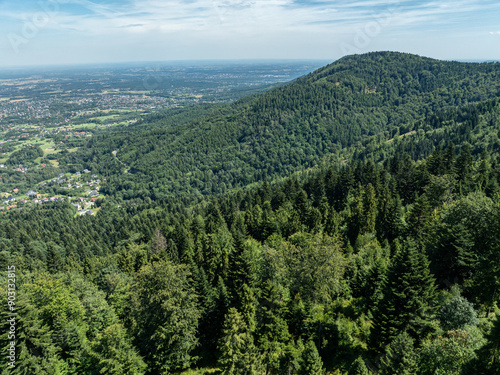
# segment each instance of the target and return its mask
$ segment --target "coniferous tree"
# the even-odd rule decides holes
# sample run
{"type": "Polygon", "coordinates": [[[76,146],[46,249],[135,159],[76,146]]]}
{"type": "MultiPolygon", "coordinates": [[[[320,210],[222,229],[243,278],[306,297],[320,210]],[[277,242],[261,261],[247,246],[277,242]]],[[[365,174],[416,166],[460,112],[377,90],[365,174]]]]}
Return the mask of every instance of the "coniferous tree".
{"type": "Polygon", "coordinates": [[[360,185],[357,194],[351,204],[348,221],[348,226],[347,235],[351,243],[353,245],[358,236],[362,232],[365,227],[364,209],[363,202],[364,190],[360,185]]]}
{"type": "Polygon", "coordinates": [[[478,374],[485,375],[500,375],[500,311],[497,310],[495,319],[489,333],[486,336],[486,343],[478,352],[478,360],[474,361],[472,367],[478,374]]]}
{"type": "Polygon", "coordinates": [[[444,159],[445,157],[443,153],[440,145],[438,145],[434,150],[434,151],[427,159],[427,169],[431,174],[436,175],[440,175],[444,173],[445,173],[445,163],[444,159]]]}
{"type": "Polygon", "coordinates": [[[386,238],[392,240],[392,238],[389,238],[390,234],[391,214],[391,194],[387,184],[383,186],[378,202],[378,211],[376,219],[375,227],[377,234],[377,238],[381,241],[386,238]]]}
{"type": "Polygon", "coordinates": [[[302,354],[302,364],[301,368],[300,375],[320,375],[324,374],[323,366],[323,362],[319,354],[315,344],[312,340],[311,340],[306,343],[304,350],[302,354]]]}
{"type": "Polygon", "coordinates": [[[153,256],[158,256],[164,251],[167,249],[167,242],[165,238],[161,232],[157,227],[154,232],[154,236],[151,245],[150,255],[153,256]]]}
{"type": "Polygon", "coordinates": [[[64,266],[63,261],[61,254],[61,248],[51,241],[48,245],[47,264],[48,271],[53,274],[58,273],[56,272],[62,271],[64,266]]]}
{"type": "Polygon", "coordinates": [[[88,363],[87,374],[95,375],[99,374],[118,375],[140,375],[145,373],[146,365],[130,342],[130,340],[126,335],[124,328],[120,324],[115,324],[107,327],[97,335],[96,340],[91,344],[91,348],[87,359],[88,363]]]}
{"type": "Polygon", "coordinates": [[[285,346],[290,341],[290,336],[287,323],[285,319],[286,315],[286,302],[283,287],[268,279],[263,286],[258,315],[258,319],[259,325],[256,332],[259,346],[264,356],[263,361],[266,367],[266,372],[271,373],[278,373],[281,360],[284,354],[285,346]]]}
{"type": "Polygon", "coordinates": [[[143,267],[138,275],[134,298],[136,302],[135,313],[137,324],[137,346],[141,351],[151,371],[160,372],[181,370],[190,366],[193,362],[192,350],[198,345],[197,330],[200,314],[194,289],[190,284],[190,273],[185,265],[175,265],[168,261],[158,261],[143,267]]]}
{"type": "Polygon", "coordinates": [[[230,308],[224,320],[223,336],[220,341],[219,346],[220,355],[218,363],[221,368],[224,375],[261,375],[263,371],[260,354],[254,344],[253,338],[244,320],[239,312],[234,308],[230,308]]]}
{"type": "Polygon", "coordinates": [[[307,193],[302,189],[297,195],[297,197],[295,203],[295,207],[299,215],[301,224],[307,224],[309,218],[310,210],[311,207],[308,198],[307,193]]]}
{"type": "Polygon", "coordinates": [[[455,149],[453,143],[451,143],[445,151],[443,161],[445,174],[446,173],[453,175],[455,172],[455,149]]]}
{"type": "Polygon", "coordinates": [[[241,295],[244,283],[251,287],[254,284],[256,277],[252,271],[251,260],[245,249],[245,240],[242,236],[238,236],[234,242],[234,250],[229,255],[229,262],[227,284],[231,295],[234,299],[241,295]]]}
{"type": "Polygon", "coordinates": [[[242,290],[241,303],[242,318],[243,318],[248,328],[249,332],[254,332],[256,328],[256,299],[253,291],[247,284],[243,284],[242,290]]]}
{"type": "Polygon", "coordinates": [[[465,194],[467,187],[470,182],[472,170],[473,158],[471,154],[470,145],[466,143],[463,148],[456,161],[457,178],[462,190],[460,191],[465,194]]]}
{"type": "Polygon", "coordinates": [[[371,333],[372,347],[379,351],[399,334],[407,330],[414,338],[421,339],[434,330],[435,324],[433,315],[435,308],[436,289],[434,280],[429,270],[429,263],[424,253],[413,243],[407,241],[395,256],[394,263],[390,266],[387,284],[385,288],[383,299],[379,303],[378,308],[374,313],[374,327],[371,333]]]}
{"type": "Polygon", "coordinates": [[[363,224],[361,228],[361,233],[370,233],[374,231],[376,222],[377,204],[375,194],[375,190],[372,184],[368,183],[363,193],[363,224]]]}
{"type": "Polygon", "coordinates": [[[418,354],[414,347],[414,341],[409,334],[405,330],[393,339],[385,349],[385,353],[381,359],[380,369],[380,375],[391,375],[395,374],[400,375],[415,375],[418,367],[418,354]]]}
{"type": "Polygon", "coordinates": [[[0,325],[2,332],[1,338],[2,348],[10,347],[10,341],[16,341],[14,360],[11,362],[8,356],[11,353],[7,351],[0,357],[0,363],[5,373],[20,375],[43,373],[48,374],[56,374],[63,373],[68,370],[68,366],[61,356],[61,350],[52,339],[53,333],[48,325],[43,322],[37,309],[28,299],[24,293],[20,293],[16,302],[17,307],[17,316],[3,319],[0,325]],[[12,318],[16,323],[16,339],[9,338],[10,328],[10,321],[12,318]],[[13,363],[15,367],[11,367],[9,363],[13,363]]]}
{"type": "Polygon", "coordinates": [[[425,193],[417,198],[407,219],[408,225],[408,234],[413,238],[414,238],[422,243],[430,233],[431,220],[432,208],[429,202],[429,199],[425,193]]]}

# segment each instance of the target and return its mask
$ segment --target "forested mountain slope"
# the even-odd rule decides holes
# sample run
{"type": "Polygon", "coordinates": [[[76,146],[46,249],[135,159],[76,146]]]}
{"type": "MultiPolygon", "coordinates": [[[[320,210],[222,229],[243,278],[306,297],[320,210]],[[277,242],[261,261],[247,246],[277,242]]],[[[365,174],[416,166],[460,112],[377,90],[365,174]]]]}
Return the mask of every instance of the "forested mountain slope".
{"type": "Polygon", "coordinates": [[[383,52],[346,57],[289,84],[214,110],[208,109],[193,121],[179,120],[179,113],[166,115],[163,119],[152,119],[151,131],[144,122],[138,127],[118,132],[108,132],[91,140],[85,150],[68,156],[67,163],[73,164],[75,169],[84,166],[111,176],[122,170],[123,166],[111,155],[111,150],[117,150],[119,159],[130,167],[129,174],[111,179],[105,188],[107,193],[127,198],[142,197],[160,198],[173,195],[218,193],[267,178],[272,179],[319,163],[325,156],[342,153],[347,148],[376,135],[386,140],[414,129],[415,123],[435,113],[498,97],[500,92],[500,63],[473,64],[440,61],[402,53],[383,52]]]}
{"type": "Polygon", "coordinates": [[[216,366],[224,374],[322,374],[325,368],[338,374],[396,374],[472,373],[485,375],[498,373],[499,301],[500,229],[500,158],[484,151],[480,157],[472,157],[468,143],[460,147],[436,148],[428,158],[415,163],[407,154],[385,159],[383,164],[350,161],[345,165],[332,164],[271,185],[266,183],[245,193],[241,191],[191,205],[186,201],[175,200],[170,204],[105,209],[96,218],[73,218],[68,207],[54,206],[16,213],[0,221],[1,266],[15,264],[18,270],[19,331],[26,333],[18,340],[21,365],[35,374],[56,373],[96,374],[105,368],[108,374],[154,374],[181,371],[194,366],[216,366]]]}
{"type": "MultiPolygon", "coordinates": [[[[500,374],[500,129],[499,66],[495,64],[464,64],[444,62],[403,54],[378,53],[345,58],[287,86],[225,106],[204,106],[163,112],[121,133],[112,132],[90,141],[85,151],[69,154],[66,162],[79,169],[85,165],[108,176],[107,197],[96,216],[76,217],[72,206],[58,202],[0,215],[0,267],[16,266],[17,366],[10,374],[163,374],[286,375],[500,374]],[[130,171],[111,154],[113,150],[130,171]],[[261,178],[265,181],[245,185],[261,178]]],[[[0,275],[0,303],[7,307],[7,273],[0,275]]],[[[2,346],[8,346],[9,321],[2,320],[2,346]]],[[[7,368],[8,356],[0,357],[1,368],[7,368]]]]}

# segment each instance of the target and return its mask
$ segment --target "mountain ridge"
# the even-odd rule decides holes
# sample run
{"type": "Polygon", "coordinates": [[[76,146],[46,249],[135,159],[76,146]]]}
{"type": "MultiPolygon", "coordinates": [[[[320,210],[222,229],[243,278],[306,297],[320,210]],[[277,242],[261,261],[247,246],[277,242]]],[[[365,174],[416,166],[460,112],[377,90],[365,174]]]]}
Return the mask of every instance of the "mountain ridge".
{"type": "Polygon", "coordinates": [[[301,169],[317,165],[323,158],[341,154],[343,150],[376,135],[389,139],[397,132],[404,133],[416,122],[438,111],[498,97],[500,93],[500,64],[481,64],[448,62],[402,53],[379,52],[345,57],[288,84],[223,107],[216,113],[179,124],[159,119],[150,131],[143,122],[140,130],[132,128],[123,132],[105,133],[94,138],[83,152],[70,156],[74,160],[83,160],[82,166],[111,176],[116,175],[118,167],[107,150],[117,150],[121,160],[130,166],[132,175],[115,178],[105,188],[109,195],[124,190],[133,183],[135,192],[128,197],[146,196],[148,190],[156,193],[148,195],[154,198],[182,194],[204,195],[218,193],[268,178],[282,177],[301,169]]]}

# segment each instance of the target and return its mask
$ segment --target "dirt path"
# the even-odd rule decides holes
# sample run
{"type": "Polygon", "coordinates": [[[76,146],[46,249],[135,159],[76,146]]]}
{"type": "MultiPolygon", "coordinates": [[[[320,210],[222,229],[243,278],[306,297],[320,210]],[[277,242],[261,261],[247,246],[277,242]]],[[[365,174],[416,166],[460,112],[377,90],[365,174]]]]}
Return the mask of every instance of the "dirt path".
{"type": "Polygon", "coordinates": [[[126,169],[125,169],[124,173],[128,173],[130,169],[128,165],[120,160],[117,156],[117,152],[119,151],[116,150],[114,151],[112,151],[112,153],[116,160],[120,163],[125,166],[126,169]]]}

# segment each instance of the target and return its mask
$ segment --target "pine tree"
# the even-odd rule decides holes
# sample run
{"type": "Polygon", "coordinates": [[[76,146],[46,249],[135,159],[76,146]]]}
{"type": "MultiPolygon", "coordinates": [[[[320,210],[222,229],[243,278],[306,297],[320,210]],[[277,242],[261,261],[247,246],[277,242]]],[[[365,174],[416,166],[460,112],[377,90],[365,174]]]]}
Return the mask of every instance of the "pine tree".
{"type": "Polygon", "coordinates": [[[478,373],[482,374],[495,375],[500,375],[500,311],[497,310],[495,319],[493,323],[493,326],[490,331],[486,336],[487,343],[479,350],[479,360],[480,362],[479,367],[483,369],[483,371],[478,373]]]}
{"type": "Polygon", "coordinates": [[[241,314],[234,308],[230,308],[224,320],[223,336],[219,344],[220,357],[218,361],[224,375],[260,375],[264,372],[262,366],[260,354],[254,344],[252,336],[241,314]]]}
{"type": "Polygon", "coordinates": [[[307,342],[307,343],[302,354],[302,364],[301,368],[300,375],[323,375],[324,373],[323,367],[323,363],[316,347],[316,346],[312,340],[307,342]]]}
{"type": "Polygon", "coordinates": [[[424,253],[411,242],[406,242],[400,251],[395,256],[394,262],[390,269],[383,299],[379,303],[378,308],[374,313],[374,325],[371,335],[372,347],[378,350],[391,341],[400,333],[406,330],[415,338],[422,339],[435,327],[434,315],[436,292],[435,282],[429,270],[429,263],[424,253]]]}
{"type": "Polygon", "coordinates": [[[241,302],[241,306],[242,316],[250,332],[254,332],[256,328],[256,299],[253,291],[247,284],[243,284],[242,291],[241,302]]]}
{"type": "Polygon", "coordinates": [[[150,256],[154,256],[158,257],[161,253],[167,249],[167,242],[165,238],[161,232],[157,227],[154,232],[154,234],[151,245],[150,256]]]}
{"type": "Polygon", "coordinates": [[[266,367],[266,372],[275,373],[279,371],[279,364],[284,353],[284,349],[290,338],[287,323],[285,319],[286,313],[286,301],[284,297],[284,291],[282,286],[269,280],[263,285],[260,304],[258,314],[258,319],[259,325],[257,329],[257,334],[259,347],[264,355],[264,363],[266,367]]]}
{"type": "Polygon", "coordinates": [[[409,336],[407,332],[403,332],[396,337],[385,349],[385,353],[381,360],[381,366],[380,375],[392,375],[396,374],[401,375],[411,375],[415,374],[418,364],[418,354],[414,347],[414,340],[409,336]]]}
{"type": "Polygon", "coordinates": [[[369,375],[370,373],[364,361],[360,355],[354,362],[353,362],[349,370],[349,375],[369,375]]]}
{"type": "MultiPolygon", "coordinates": [[[[56,374],[65,373],[68,369],[68,365],[61,357],[61,350],[52,340],[53,333],[48,326],[44,324],[36,307],[32,305],[24,293],[19,293],[16,300],[17,314],[14,318],[16,325],[16,341],[15,368],[9,366],[10,361],[8,357],[9,352],[5,351],[0,358],[0,364],[5,372],[1,372],[16,375],[39,374],[56,374]]],[[[10,332],[10,324],[9,320],[13,317],[2,319],[0,326],[2,330],[1,340],[2,348],[6,348],[13,340],[7,337],[10,332]]],[[[6,292],[1,295],[7,295],[6,292]]],[[[4,306],[7,305],[5,300],[4,306]]]]}
{"type": "Polygon", "coordinates": [[[146,369],[146,365],[132,345],[126,334],[125,329],[119,324],[114,324],[107,327],[98,334],[95,341],[92,343],[90,351],[87,355],[88,365],[85,373],[95,375],[101,374],[114,375],[143,375],[146,369]]]}
{"type": "Polygon", "coordinates": [[[185,369],[193,363],[192,351],[198,344],[198,338],[196,334],[201,314],[197,305],[197,297],[190,281],[191,274],[185,265],[175,265],[168,261],[158,261],[143,267],[138,274],[133,299],[136,303],[135,310],[135,316],[137,323],[137,345],[149,366],[150,370],[159,373],[185,369]]]}
{"type": "Polygon", "coordinates": [[[372,184],[368,182],[368,184],[364,190],[363,197],[363,224],[361,228],[361,233],[372,233],[375,229],[376,220],[377,204],[375,194],[375,190],[372,184]]]}
{"type": "Polygon", "coordinates": [[[50,242],[48,245],[47,263],[47,267],[48,271],[52,274],[54,274],[63,270],[64,264],[63,260],[61,256],[61,251],[62,249],[54,243],[50,242]]]}
{"type": "MultiPolygon", "coordinates": [[[[462,188],[466,188],[470,181],[472,170],[473,158],[471,154],[470,145],[466,143],[456,161],[457,178],[462,187],[462,188]]],[[[466,192],[462,190],[462,194],[466,192]]]]}

